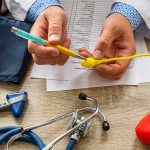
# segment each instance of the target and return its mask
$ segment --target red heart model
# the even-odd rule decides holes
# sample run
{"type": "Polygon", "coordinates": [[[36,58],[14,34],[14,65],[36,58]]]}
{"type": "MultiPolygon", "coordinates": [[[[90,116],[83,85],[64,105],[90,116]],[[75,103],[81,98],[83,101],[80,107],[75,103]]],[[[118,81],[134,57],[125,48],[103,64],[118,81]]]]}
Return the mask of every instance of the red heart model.
{"type": "Polygon", "coordinates": [[[137,136],[144,144],[150,144],[150,113],[146,115],[137,125],[135,129],[137,136]]]}

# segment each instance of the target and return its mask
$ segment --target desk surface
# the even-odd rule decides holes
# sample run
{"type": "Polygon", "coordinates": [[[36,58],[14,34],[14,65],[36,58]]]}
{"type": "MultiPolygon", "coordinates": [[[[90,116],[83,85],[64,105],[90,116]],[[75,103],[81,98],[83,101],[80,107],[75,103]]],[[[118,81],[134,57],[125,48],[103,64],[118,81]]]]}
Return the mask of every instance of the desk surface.
{"type": "MultiPolygon", "coordinates": [[[[32,65],[30,65],[29,69],[23,82],[20,86],[7,83],[0,83],[0,100],[4,99],[6,94],[9,93],[19,91],[27,91],[29,95],[29,100],[27,104],[23,115],[21,119],[14,119],[9,111],[0,114],[0,126],[13,125],[17,125],[26,126],[43,122],[58,116],[74,110],[77,108],[84,106],[84,104],[78,100],[78,95],[80,92],[84,92],[90,96],[97,98],[100,104],[101,108],[106,115],[111,127],[108,132],[103,132],[101,128],[101,121],[98,119],[94,119],[91,126],[90,131],[87,137],[81,140],[76,148],[76,150],[128,150],[146,150],[150,149],[150,147],[141,144],[136,137],[135,132],[135,127],[142,117],[150,111],[150,83],[141,84],[138,86],[118,86],[98,88],[94,88],[74,90],[57,92],[46,92],[46,81],[42,79],[30,79],[32,65]]],[[[64,120],[53,125],[46,126],[35,130],[46,143],[50,142],[59,135],[64,132],[68,123],[68,120],[64,120]]],[[[16,142],[11,149],[18,150],[36,150],[37,148],[31,145],[16,142]]],[[[69,138],[65,138],[52,149],[55,150],[64,150],[67,142],[69,138]]],[[[1,150],[5,150],[7,148],[1,145],[0,148],[1,150]]],[[[150,42],[147,42],[149,48],[150,50],[150,42]]]]}

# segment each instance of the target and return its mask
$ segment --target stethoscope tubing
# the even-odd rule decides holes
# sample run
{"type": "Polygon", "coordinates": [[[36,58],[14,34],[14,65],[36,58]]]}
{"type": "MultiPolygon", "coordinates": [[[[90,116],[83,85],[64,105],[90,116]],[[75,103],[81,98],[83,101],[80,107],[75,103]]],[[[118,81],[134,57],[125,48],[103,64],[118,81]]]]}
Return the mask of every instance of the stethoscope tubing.
{"type": "MultiPolygon", "coordinates": [[[[0,134],[4,134],[9,131],[14,129],[17,128],[17,125],[16,127],[14,126],[8,126],[6,127],[1,127],[0,130],[0,134]]],[[[28,142],[26,143],[34,144],[35,145],[34,141],[29,137],[27,136],[23,136],[19,138],[19,141],[28,142]]],[[[3,143],[8,141],[9,139],[4,138],[4,135],[3,138],[1,135],[0,137],[0,144],[4,144],[3,143]]],[[[20,127],[18,127],[18,128],[19,128],[20,127]]]]}
{"type": "MultiPolygon", "coordinates": [[[[84,107],[80,109],[78,109],[78,112],[82,113],[85,111],[89,112],[93,112],[93,113],[79,124],[68,130],[64,133],[62,134],[57,138],[47,145],[45,145],[41,139],[37,134],[30,130],[32,130],[46,125],[51,124],[64,119],[73,115],[76,111],[71,112],[61,116],[55,118],[48,121],[44,123],[41,123],[37,125],[27,126],[29,127],[24,128],[16,126],[11,126],[0,128],[0,134],[3,133],[5,133],[1,136],[0,137],[0,144],[1,144],[8,141],[12,138],[12,142],[13,140],[12,136],[13,137],[15,137],[15,135],[19,134],[23,137],[19,137],[18,141],[19,140],[29,143],[31,143],[38,146],[40,150],[47,150],[51,148],[62,139],[66,136],[74,131],[84,124],[89,121],[93,118],[98,115],[99,117],[101,116],[103,120],[103,122],[107,121],[105,116],[100,110],[99,104],[98,104],[97,100],[87,97],[86,101],[87,100],[89,100],[95,103],[96,108],[84,107]]],[[[74,142],[72,140],[72,146],[74,142]]]]}
{"type": "Polygon", "coordinates": [[[73,150],[77,142],[77,140],[71,138],[68,143],[67,148],[66,146],[66,150],[73,150]]]}
{"type": "MultiPolygon", "coordinates": [[[[76,112],[73,111],[71,112],[66,114],[50,120],[44,123],[33,126],[26,127],[25,130],[27,130],[25,134],[26,135],[21,137],[17,140],[20,141],[21,141],[29,143],[36,145],[42,149],[45,145],[42,141],[43,140],[39,139],[38,135],[34,133],[31,129],[35,129],[41,127],[45,125],[51,124],[71,116],[76,112]],[[31,138],[33,135],[34,139],[31,138]]],[[[4,134],[0,136],[0,144],[3,144],[4,142],[8,142],[9,139],[17,134],[21,133],[22,132],[22,128],[18,126],[8,126],[6,127],[1,127],[0,130],[0,134],[4,133],[4,134]]],[[[94,108],[93,110],[88,107],[85,107],[78,110],[78,111],[82,113],[84,111],[91,112],[89,111],[94,111],[94,108]]]]}
{"type": "MultiPolygon", "coordinates": [[[[25,132],[23,136],[17,139],[17,141],[21,141],[33,144],[37,146],[38,148],[39,146],[39,150],[42,150],[45,146],[45,145],[41,139],[37,134],[32,131],[28,131],[26,132],[25,132]]],[[[3,142],[8,142],[9,139],[22,131],[20,127],[16,126],[7,126],[9,127],[4,127],[0,128],[0,134],[2,133],[6,133],[1,136],[0,137],[0,144],[5,143],[3,142]]]]}
{"type": "Polygon", "coordinates": [[[65,137],[77,129],[83,125],[88,122],[95,117],[96,117],[97,114],[99,114],[100,108],[98,103],[97,100],[89,98],[88,96],[86,100],[88,100],[94,102],[94,103],[96,107],[95,111],[88,117],[80,123],[67,131],[59,136],[59,137],[54,140],[50,143],[46,145],[47,146],[42,149],[44,150],[49,150],[50,149],[57,143],[65,137]]]}

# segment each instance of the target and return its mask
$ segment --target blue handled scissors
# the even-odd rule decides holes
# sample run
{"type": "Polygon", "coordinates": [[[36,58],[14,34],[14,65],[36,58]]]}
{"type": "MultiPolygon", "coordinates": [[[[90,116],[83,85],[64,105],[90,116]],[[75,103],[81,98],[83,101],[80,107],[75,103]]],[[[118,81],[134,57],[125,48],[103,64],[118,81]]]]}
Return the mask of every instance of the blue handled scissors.
{"type": "Polygon", "coordinates": [[[17,140],[33,144],[37,146],[38,148],[39,146],[39,150],[42,150],[45,146],[45,145],[41,139],[37,134],[30,130],[31,131],[26,131],[22,128],[17,126],[9,126],[5,127],[0,127],[0,144],[2,144],[8,142],[13,136],[15,139],[15,135],[19,135],[21,134],[20,138],[19,136],[17,140]]]}
{"type": "Polygon", "coordinates": [[[25,142],[36,145],[39,149],[40,150],[44,150],[42,149],[46,146],[41,139],[35,132],[31,131],[32,130],[46,125],[51,124],[64,119],[68,117],[70,117],[74,115],[74,112],[69,112],[69,113],[62,115],[50,120],[40,124],[34,125],[29,126],[24,128],[23,127],[15,126],[0,127],[0,145],[4,143],[7,143],[7,150],[9,149],[9,145],[14,141],[16,140],[25,142]]]}
{"type": "MultiPolygon", "coordinates": [[[[39,147],[40,150],[48,150],[52,148],[53,148],[53,146],[66,136],[69,135],[87,123],[92,119],[97,116],[100,118],[102,117],[103,122],[102,126],[103,130],[109,130],[110,127],[104,114],[100,109],[100,107],[98,102],[96,99],[88,97],[86,94],[80,93],[79,95],[79,99],[82,100],[86,100],[91,101],[95,104],[95,108],[88,107],[84,107],[76,110],[77,111],[70,112],[66,114],[62,115],[48,121],[36,125],[32,125],[24,128],[23,127],[15,126],[1,127],[0,130],[0,134],[4,134],[0,136],[0,144],[7,142],[7,150],[9,150],[9,146],[13,141],[18,140],[24,141],[28,143],[31,143],[39,147]],[[37,134],[32,131],[33,130],[40,127],[51,124],[69,117],[71,117],[72,115],[72,120],[69,126],[67,131],[59,136],[59,137],[55,139],[50,143],[49,144],[45,145],[37,134]],[[73,125],[77,119],[79,114],[83,113],[86,112],[91,112],[92,114],[88,117],[83,120],[78,124],[74,126],[73,125]]],[[[73,147],[71,145],[70,149],[66,149],[68,150],[72,150],[73,147]]]]}

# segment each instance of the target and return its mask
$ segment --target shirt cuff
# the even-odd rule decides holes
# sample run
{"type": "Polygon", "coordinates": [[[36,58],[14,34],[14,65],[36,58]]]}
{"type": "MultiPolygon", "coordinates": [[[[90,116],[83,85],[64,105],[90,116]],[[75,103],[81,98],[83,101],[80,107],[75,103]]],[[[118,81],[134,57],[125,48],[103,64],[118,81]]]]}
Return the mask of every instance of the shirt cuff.
{"type": "Polygon", "coordinates": [[[143,18],[141,16],[135,8],[127,4],[119,2],[117,4],[117,2],[115,3],[114,4],[111,9],[111,14],[114,13],[119,13],[126,17],[128,19],[132,26],[133,30],[136,30],[139,26],[141,24],[144,22],[143,18]]]}
{"type": "Polygon", "coordinates": [[[61,7],[61,5],[59,1],[60,0],[36,0],[32,5],[28,11],[27,14],[26,19],[27,21],[32,23],[35,22],[35,21],[40,14],[47,8],[51,6],[57,6],[61,7]]]}

